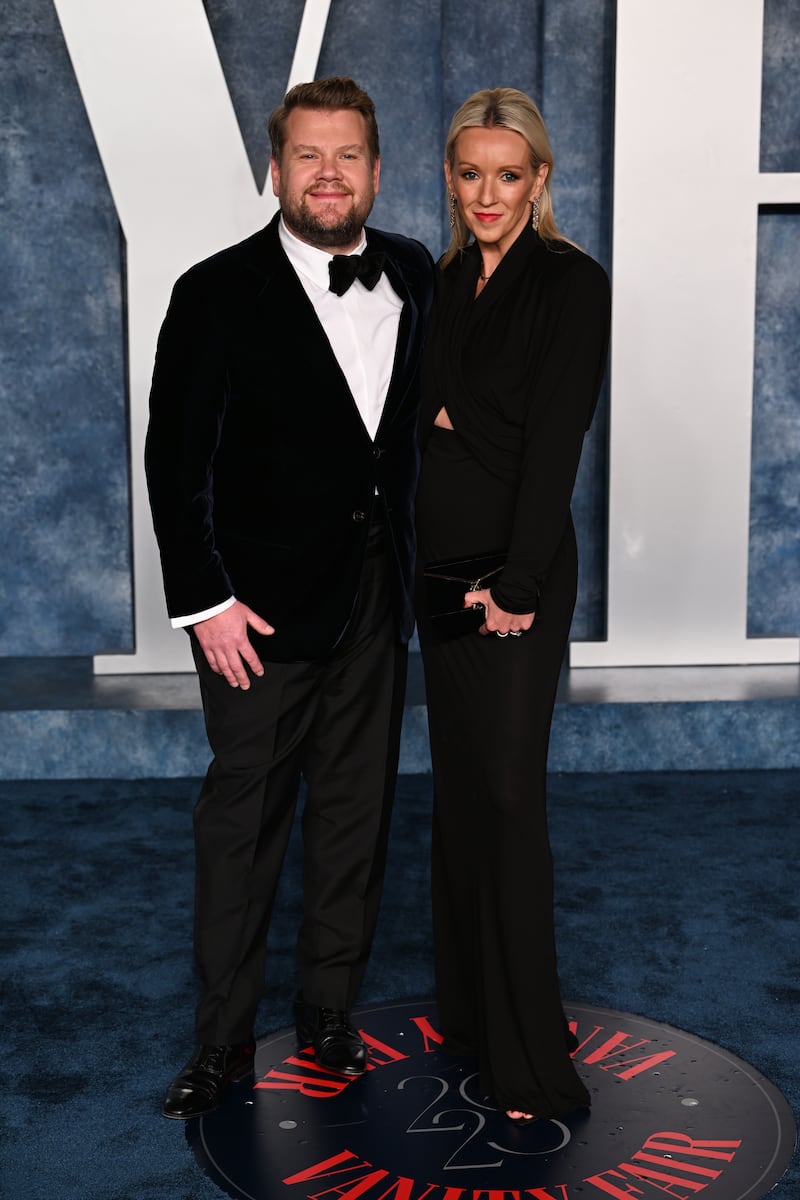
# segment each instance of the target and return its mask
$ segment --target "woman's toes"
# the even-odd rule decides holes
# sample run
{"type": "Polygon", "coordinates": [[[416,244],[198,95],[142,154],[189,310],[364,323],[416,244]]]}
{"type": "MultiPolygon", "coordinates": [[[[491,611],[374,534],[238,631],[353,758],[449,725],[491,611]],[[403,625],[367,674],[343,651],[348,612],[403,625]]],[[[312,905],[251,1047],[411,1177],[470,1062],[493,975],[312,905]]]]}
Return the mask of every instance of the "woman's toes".
{"type": "Polygon", "coordinates": [[[534,1115],[520,1110],[506,1110],[506,1115],[510,1120],[519,1124],[524,1124],[533,1122],[536,1119],[534,1115]]]}

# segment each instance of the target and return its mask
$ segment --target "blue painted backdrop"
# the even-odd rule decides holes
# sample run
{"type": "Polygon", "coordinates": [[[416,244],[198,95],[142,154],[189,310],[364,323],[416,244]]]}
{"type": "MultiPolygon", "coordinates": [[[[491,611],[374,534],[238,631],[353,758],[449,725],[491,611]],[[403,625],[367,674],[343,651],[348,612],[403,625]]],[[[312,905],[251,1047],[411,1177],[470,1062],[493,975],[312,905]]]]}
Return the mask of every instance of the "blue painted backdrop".
{"type": "MultiPolygon", "coordinates": [[[[0,274],[3,298],[0,331],[0,562],[0,655],[68,656],[132,648],[125,374],[124,244],[51,0],[4,0],[0,20],[2,179],[0,189],[0,274]]],[[[557,156],[554,181],[557,218],[565,230],[608,266],[612,159],[614,8],[613,0],[498,0],[490,5],[449,0],[333,0],[318,74],[351,73],[374,97],[378,110],[385,164],[373,224],[418,236],[437,254],[446,242],[440,151],[450,115],[465,96],[480,86],[513,85],[528,91],[542,106],[557,156]]],[[[760,216],[751,524],[750,633],[780,636],[800,631],[800,382],[800,238],[796,210],[760,216]]],[[[284,91],[302,8],[301,0],[208,0],[206,7],[257,181],[263,183],[267,167],[266,118],[284,91]]],[[[795,0],[766,0],[762,170],[800,171],[800,37],[795,0]]],[[[604,609],[607,404],[602,405],[586,447],[575,502],[582,558],[582,587],[573,635],[602,638],[604,609]]]]}

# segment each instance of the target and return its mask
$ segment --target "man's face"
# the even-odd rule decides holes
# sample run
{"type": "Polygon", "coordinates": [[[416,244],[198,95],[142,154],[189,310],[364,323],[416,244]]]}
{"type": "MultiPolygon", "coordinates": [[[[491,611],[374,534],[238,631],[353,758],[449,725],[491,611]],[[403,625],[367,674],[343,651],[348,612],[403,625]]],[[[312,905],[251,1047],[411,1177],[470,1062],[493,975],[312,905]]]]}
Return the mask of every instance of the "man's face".
{"type": "Polygon", "coordinates": [[[361,114],[353,110],[320,110],[296,108],[288,116],[280,164],[271,158],[273,192],[278,196],[285,224],[300,239],[316,247],[336,252],[346,252],[356,247],[379,188],[380,161],[371,162],[367,145],[365,120],[361,114]]]}

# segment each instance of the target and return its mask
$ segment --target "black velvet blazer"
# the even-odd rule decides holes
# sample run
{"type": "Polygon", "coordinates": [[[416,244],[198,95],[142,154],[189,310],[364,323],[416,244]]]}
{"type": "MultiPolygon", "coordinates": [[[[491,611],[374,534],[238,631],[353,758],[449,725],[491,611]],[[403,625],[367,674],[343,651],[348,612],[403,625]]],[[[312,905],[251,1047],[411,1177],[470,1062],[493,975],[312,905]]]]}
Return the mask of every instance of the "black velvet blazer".
{"type": "Polygon", "coordinates": [[[373,503],[384,504],[388,523],[398,635],[406,641],[412,629],[413,501],[418,466],[415,438],[421,344],[432,288],[432,260],[420,242],[367,229],[368,248],[386,252],[386,276],[403,303],[393,375],[376,439],[371,440],[318,318],[279,242],[277,215],[263,231],[191,268],[176,284],[158,342],[145,455],[149,491],[170,616],[182,616],[205,610],[234,595],[277,629],[271,638],[249,633],[259,655],[269,661],[305,660],[322,656],[333,647],[347,624],[356,593],[373,503]]]}

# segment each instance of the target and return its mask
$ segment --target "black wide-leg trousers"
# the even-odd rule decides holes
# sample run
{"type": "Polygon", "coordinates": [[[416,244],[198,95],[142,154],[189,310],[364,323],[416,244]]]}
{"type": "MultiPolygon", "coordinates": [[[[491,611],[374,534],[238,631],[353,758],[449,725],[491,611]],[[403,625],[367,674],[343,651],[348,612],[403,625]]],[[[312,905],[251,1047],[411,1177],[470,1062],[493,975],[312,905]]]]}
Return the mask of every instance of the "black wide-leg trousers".
{"type": "Polygon", "coordinates": [[[297,944],[299,986],[307,1003],[348,1010],[354,1003],[372,944],[383,881],[390,815],[397,769],[406,677],[407,648],[398,643],[391,609],[388,565],[381,531],[372,531],[354,610],[344,638],[325,661],[266,664],[263,678],[252,677],[249,691],[233,688],[211,670],[193,637],[208,737],[214,755],[194,811],[196,874],[194,943],[203,989],[196,1016],[196,1037],[200,1044],[231,1044],[250,1040],[264,984],[268,927],[279,876],[293,822],[301,776],[308,786],[303,813],[303,916],[297,944]]]}

